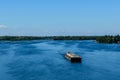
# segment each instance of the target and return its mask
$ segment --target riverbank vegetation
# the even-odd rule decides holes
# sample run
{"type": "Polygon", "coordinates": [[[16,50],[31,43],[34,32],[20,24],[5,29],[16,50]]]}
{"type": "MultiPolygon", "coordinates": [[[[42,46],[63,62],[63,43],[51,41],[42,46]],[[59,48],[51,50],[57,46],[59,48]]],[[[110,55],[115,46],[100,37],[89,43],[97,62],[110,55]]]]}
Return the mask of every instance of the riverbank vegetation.
{"type": "Polygon", "coordinates": [[[3,41],[3,40],[14,41],[28,40],[93,40],[97,37],[95,36],[0,36],[0,40],[3,41]]]}
{"type": "Polygon", "coordinates": [[[110,35],[106,35],[104,36],[100,36],[96,38],[96,41],[100,43],[119,43],[120,45],[120,35],[116,35],[114,36],[110,35]]]}
{"type": "Polygon", "coordinates": [[[103,36],[0,36],[0,41],[15,41],[30,40],[95,40],[100,43],[120,43],[120,35],[116,35],[114,36],[110,35],[107,35],[103,36]]]}

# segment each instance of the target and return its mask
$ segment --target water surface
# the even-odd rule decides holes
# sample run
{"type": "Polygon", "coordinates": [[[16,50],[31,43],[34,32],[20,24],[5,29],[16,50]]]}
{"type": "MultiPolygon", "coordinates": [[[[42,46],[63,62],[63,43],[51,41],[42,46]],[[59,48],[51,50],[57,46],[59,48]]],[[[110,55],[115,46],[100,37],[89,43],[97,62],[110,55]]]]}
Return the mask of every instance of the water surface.
{"type": "Polygon", "coordinates": [[[53,40],[48,41],[48,40],[41,41],[37,40],[39,41],[13,41],[15,42],[8,41],[4,41],[0,42],[0,80],[114,80],[120,80],[120,45],[118,44],[100,44],[93,41],[51,41],[53,40]],[[70,51],[82,56],[83,59],[82,64],[78,63],[71,63],[67,60],[64,58],[64,54],[68,51],[70,51]]]}

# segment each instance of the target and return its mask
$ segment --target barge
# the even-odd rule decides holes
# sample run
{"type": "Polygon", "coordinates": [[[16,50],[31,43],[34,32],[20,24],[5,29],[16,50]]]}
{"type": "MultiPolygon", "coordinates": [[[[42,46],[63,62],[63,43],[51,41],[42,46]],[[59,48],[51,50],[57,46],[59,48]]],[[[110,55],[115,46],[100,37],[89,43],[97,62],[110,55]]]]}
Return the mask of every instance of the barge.
{"type": "Polygon", "coordinates": [[[69,52],[68,52],[65,54],[65,58],[71,62],[80,62],[81,63],[82,62],[82,58],[79,56],[73,53],[69,52]]]}

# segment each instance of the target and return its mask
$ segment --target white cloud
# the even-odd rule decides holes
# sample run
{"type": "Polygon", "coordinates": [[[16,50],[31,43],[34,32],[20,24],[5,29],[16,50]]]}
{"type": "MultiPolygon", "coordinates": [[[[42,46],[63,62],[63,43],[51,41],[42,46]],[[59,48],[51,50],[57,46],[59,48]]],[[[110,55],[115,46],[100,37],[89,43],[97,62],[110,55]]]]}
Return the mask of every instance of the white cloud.
{"type": "Polygon", "coordinates": [[[5,28],[7,27],[5,25],[1,25],[0,23],[0,29],[5,28]]]}

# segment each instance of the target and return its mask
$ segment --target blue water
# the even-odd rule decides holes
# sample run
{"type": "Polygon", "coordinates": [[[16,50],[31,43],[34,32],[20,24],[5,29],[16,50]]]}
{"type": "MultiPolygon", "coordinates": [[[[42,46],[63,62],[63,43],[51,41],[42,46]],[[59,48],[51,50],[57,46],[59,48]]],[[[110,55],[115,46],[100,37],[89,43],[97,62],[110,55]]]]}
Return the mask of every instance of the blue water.
{"type": "Polygon", "coordinates": [[[0,42],[0,80],[120,80],[120,44],[100,44],[93,41],[54,41],[50,40],[50,41],[45,40],[43,41],[39,40],[37,41],[23,41],[19,42],[15,41],[14,42],[6,41],[0,42]],[[64,54],[68,51],[70,51],[75,53],[83,57],[82,63],[71,63],[67,60],[64,58],[64,54]]]}

